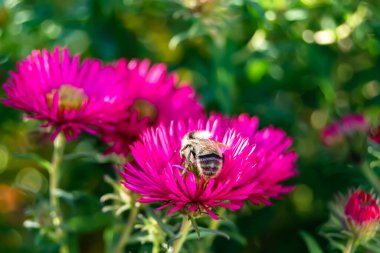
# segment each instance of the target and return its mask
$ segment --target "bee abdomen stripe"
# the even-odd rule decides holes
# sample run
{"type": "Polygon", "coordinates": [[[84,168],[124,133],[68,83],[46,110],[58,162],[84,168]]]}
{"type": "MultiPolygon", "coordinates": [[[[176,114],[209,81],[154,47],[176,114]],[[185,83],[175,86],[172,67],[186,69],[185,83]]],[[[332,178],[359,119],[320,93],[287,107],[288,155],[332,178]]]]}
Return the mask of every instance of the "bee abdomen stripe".
{"type": "Polygon", "coordinates": [[[200,158],[198,159],[205,160],[219,160],[223,159],[222,157],[216,154],[212,154],[214,153],[210,154],[197,156],[200,158]]]}
{"type": "Polygon", "coordinates": [[[216,163],[211,164],[209,163],[201,163],[199,164],[202,169],[205,170],[212,170],[219,169],[221,167],[221,163],[216,164],[216,163]]]}

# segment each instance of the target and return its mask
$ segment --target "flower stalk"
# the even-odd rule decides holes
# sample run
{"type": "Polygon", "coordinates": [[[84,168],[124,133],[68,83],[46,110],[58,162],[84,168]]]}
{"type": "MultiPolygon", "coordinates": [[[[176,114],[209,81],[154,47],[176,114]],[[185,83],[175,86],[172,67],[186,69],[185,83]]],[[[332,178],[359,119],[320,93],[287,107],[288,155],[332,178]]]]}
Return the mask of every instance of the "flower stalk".
{"type": "Polygon", "coordinates": [[[153,241],[153,244],[152,253],[159,253],[160,251],[160,244],[161,244],[160,240],[158,236],[156,236],[153,241]]]}
{"type": "MultiPolygon", "coordinates": [[[[209,229],[212,230],[218,230],[219,227],[221,222],[221,219],[215,220],[216,219],[211,219],[209,226],[209,229]]],[[[214,235],[210,235],[206,240],[206,246],[208,249],[211,248],[212,245],[214,241],[216,236],[214,235]]],[[[220,209],[219,215],[220,217],[224,215],[225,211],[225,209],[220,209]]]]}
{"type": "Polygon", "coordinates": [[[172,249],[172,253],[178,253],[182,247],[182,246],[185,241],[191,226],[191,220],[185,215],[183,215],[183,218],[181,227],[178,236],[179,234],[179,238],[175,241],[172,249]]]}
{"type": "Polygon", "coordinates": [[[131,207],[131,209],[128,217],[127,224],[124,228],[121,234],[121,236],[115,248],[114,253],[121,253],[123,252],[125,247],[127,244],[132,231],[136,221],[139,211],[139,204],[132,200],[131,207]]]}
{"type": "Polygon", "coordinates": [[[57,242],[61,244],[59,252],[62,253],[68,253],[69,249],[66,243],[66,236],[64,231],[62,228],[62,224],[63,220],[60,209],[59,199],[57,195],[57,191],[59,188],[59,168],[63,157],[65,145],[65,137],[61,132],[56,138],[53,145],[54,147],[51,166],[49,171],[50,175],[49,189],[50,197],[51,214],[52,222],[55,228],[55,234],[57,242]]]}
{"type": "Polygon", "coordinates": [[[354,253],[354,247],[353,249],[354,241],[353,239],[349,239],[347,242],[343,253],[354,253]]]}

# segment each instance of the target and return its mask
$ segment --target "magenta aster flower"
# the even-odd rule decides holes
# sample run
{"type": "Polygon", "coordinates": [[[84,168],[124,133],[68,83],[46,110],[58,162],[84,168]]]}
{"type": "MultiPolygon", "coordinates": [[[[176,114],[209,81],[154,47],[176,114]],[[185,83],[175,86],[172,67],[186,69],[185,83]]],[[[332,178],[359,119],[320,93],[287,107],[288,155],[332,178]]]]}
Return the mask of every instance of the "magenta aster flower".
{"type": "Polygon", "coordinates": [[[116,120],[126,108],[126,98],[121,95],[124,88],[121,84],[117,75],[112,67],[102,67],[101,61],[85,59],[81,65],[78,55],[71,57],[67,48],[56,48],[53,52],[35,50],[24,60],[18,63],[16,72],[10,72],[10,77],[6,82],[3,87],[8,97],[2,101],[5,105],[25,111],[30,118],[47,121],[44,127],[50,126],[54,128],[52,136],[53,140],[62,131],[68,140],[75,138],[84,130],[93,134],[98,127],[105,128],[116,120]]]}
{"type": "Polygon", "coordinates": [[[370,193],[368,193],[362,190],[357,190],[350,196],[345,208],[345,212],[346,216],[353,220],[356,224],[361,224],[373,221],[377,221],[380,220],[380,209],[375,197],[370,193]]]}
{"type": "Polygon", "coordinates": [[[131,105],[123,119],[117,122],[112,130],[101,131],[101,135],[103,140],[112,146],[106,153],[113,152],[119,154],[126,155],[130,153],[129,145],[135,141],[140,133],[149,127],[157,125],[161,123],[167,123],[173,120],[185,119],[190,118],[197,119],[204,116],[203,109],[196,98],[194,89],[189,84],[181,84],[181,86],[177,86],[178,82],[176,74],[167,72],[165,64],[156,64],[151,66],[149,60],[133,60],[129,61],[122,59],[117,62],[115,66],[116,71],[123,81],[126,96],[131,105]]]}
{"type": "Polygon", "coordinates": [[[129,189],[140,194],[142,198],[138,201],[145,203],[158,202],[164,203],[160,208],[170,207],[169,213],[180,211],[194,213],[206,212],[217,220],[217,216],[212,209],[219,206],[235,210],[240,209],[246,199],[256,204],[270,204],[270,198],[277,198],[282,194],[288,193],[294,187],[282,185],[282,182],[296,174],[295,163],[297,157],[294,151],[289,151],[292,140],[281,130],[270,127],[257,131],[258,122],[256,117],[251,118],[246,115],[242,115],[230,119],[214,113],[208,120],[204,119],[173,122],[168,126],[162,124],[156,128],[150,128],[141,135],[141,139],[131,146],[131,151],[136,162],[126,164],[122,173],[124,179],[123,184],[129,189]],[[200,130],[209,132],[213,141],[220,142],[225,147],[223,164],[220,174],[214,178],[206,178],[198,173],[194,164],[190,164],[188,168],[184,168],[185,164],[180,154],[182,138],[189,132],[195,130],[200,130]]]}
{"type": "Polygon", "coordinates": [[[359,240],[366,241],[374,237],[376,233],[377,229],[380,219],[380,208],[377,200],[375,196],[371,193],[366,192],[362,190],[357,190],[350,195],[345,208],[345,213],[349,228],[356,236],[359,240]]]}

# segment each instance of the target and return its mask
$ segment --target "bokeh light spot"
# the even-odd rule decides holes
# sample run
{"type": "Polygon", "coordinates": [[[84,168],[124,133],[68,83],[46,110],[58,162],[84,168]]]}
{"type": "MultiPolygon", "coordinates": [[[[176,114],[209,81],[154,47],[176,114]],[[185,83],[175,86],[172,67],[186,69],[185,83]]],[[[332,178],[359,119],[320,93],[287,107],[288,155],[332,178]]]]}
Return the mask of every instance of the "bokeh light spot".
{"type": "Polygon", "coordinates": [[[277,17],[275,12],[274,12],[270,10],[268,11],[266,11],[265,14],[266,19],[268,19],[270,21],[274,21],[276,18],[277,17]]]}
{"type": "Polygon", "coordinates": [[[316,32],[314,35],[314,39],[316,42],[317,43],[321,45],[326,45],[331,44],[335,42],[336,37],[334,32],[330,30],[323,30],[316,32]]]}
{"type": "Polygon", "coordinates": [[[299,213],[306,213],[312,210],[312,204],[314,196],[313,197],[313,192],[309,186],[302,184],[298,185],[297,185],[291,196],[296,209],[299,213]]]}
{"type": "Polygon", "coordinates": [[[379,95],[380,91],[380,84],[378,81],[374,80],[372,80],[364,85],[362,91],[364,97],[368,99],[370,99],[379,95]]]}
{"type": "Polygon", "coordinates": [[[286,11],[284,15],[287,20],[292,21],[303,20],[307,18],[308,16],[307,12],[305,10],[299,9],[294,9],[286,11]]]}
{"type": "Polygon", "coordinates": [[[25,189],[32,192],[37,193],[41,190],[43,182],[43,178],[40,172],[34,168],[26,167],[19,172],[16,177],[15,182],[18,187],[25,189]]]}
{"type": "Polygon", "coordinates": [[[62,30],[61,26],[57,25],[57,24],[50,20],[46,20],[48,21],[44,21],[41,25],[41,29],[42,31],[48,38],[53,39],[57,38],[60,34],[61,34],[62,30]]]}
{"type": "Polygon", "coordinates": [[[1,191],[0,198],[0,213],[8,213],[17,210],[19,206],[21,200],[19,190],[6,184],[0,184],[0,193],[1,191]]]}
{"type": "Polygon", "coordinates": [[[311,114],[310,121],[310,122],[313,128],[319,130],[323,128],[326,125],[328,116],[327,112],[320,110],[316,110],[311,114]]]}
{"type": "Polygon", "coordinates": [[[305,30],[304,32],[303,30],[302,36],[303,40],[307,43],[313,43],[314,41],[314,33],[310,30],[305,30]]]}

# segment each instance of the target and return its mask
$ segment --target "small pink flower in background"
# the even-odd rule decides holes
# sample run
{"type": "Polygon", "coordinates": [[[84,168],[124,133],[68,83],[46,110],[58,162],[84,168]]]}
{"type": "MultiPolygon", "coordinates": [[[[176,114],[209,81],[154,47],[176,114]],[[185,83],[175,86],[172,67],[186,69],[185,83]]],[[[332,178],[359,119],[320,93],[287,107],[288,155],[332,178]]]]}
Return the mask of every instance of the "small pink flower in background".
{"type": "Polygon", "coordinates": [[[206,212],[215,219],[219,218],[212,209],[219,206],[234,210],[241,209],[246,199],[256,204],[270,204],[270,198],[276,198],[292,190],[293,186],[283,186],[282,182],[296,175],[295,164],[297,157],[294,151],[288,151],[293,141],[281,130],[270,127],[262,130],[257,130],[257,118],[251,118],[246,115],[242,115],[230,119],[214,113],[208,120],[204,119],[173,122],[167,126],[161,124],[156,128],[150,128],[141,135],[141,139],[131,146],[131,153],[135,159],[135,163],[127,163],[122,174],[124,178],[123,184],[132,191],[139,193],[142,197],[139,201],[145,203],[160,202],[164,203],[160,208],[170,207],[168,213],[179,211],[183,212],[196,213],[206,212]],[[225,145],[223,166],[219,175],[208,180],[188,169],[184,172],[184,161],[180,158],[181,141],[185,134],[194,130],[205,130],[212,134],[211,139],[225,145]]]}
{"type": "Polygon", "coordinates": [[[340,123],[341,121],[341,126],[343,133],[350,135],[356,132],[367,132],[369,128],[369,124],[364,115],[360,114],[349,114],[341,118],[340,123]]]}
{"type": "Polygon", "coordinates": [[[345,213],[349,229],[354,233],[357,238],[362,241],[367,241],[375,236],[380,219],[380,210],[378,202],[374,194],[366,192],[362,190],[357,190],[350,195],[345,208],[345,213]]]}
{"type": "Polygon", "coordinates": [[[370,139],[374,142],[378,143],[380,146],[380,127],[379,125],[377,128],[374,129],[376,130],[370,131],[370,139]]]}
{"type": "Polygon", "coordinates": [[[118,119],[126,107],[126,99],[119,78],[112,67],[102,67],[101,61],[86,59],[81,63],[78,55],[71,57],[67,48],[56,48],[53,52],[35,50],[24,60],[18,63],[16,72],[10,72],[10,77],[3,86],[8,98],[1,100],[5,105],[25,111],[29,118],[39,119],[47,122],[44,127],[53,127],[53,139],[62,131],[68,141],[79,136],[80,132],[85,131],[94,134],[98,127],[106,128],[118,119]]]}
{"type": "Polygon", "coordinates": [[[195,91],[193,87],[187,84],[181,84],[181,86],[177,86],[178,80],[176,74],[167,72],[167,67],[163,64],[157,64],[151,65],[149,60],[132,60],[128,61],[123,59],[118,61],[115,66],[116,71],[123,81],[124,87],[124,92],[131,106],[127,110],[123,119],[117,122],[112,130],[101,131],[101,135],[103,140],[112,146],[106,153],[116,152],[117,154],[128,155],[130,151],[129,145],[133,143],[141,132],[151,126],[155,126],[161,123],[168,123],[172,120],[187,119],[189,118],[196,119],[204,117],[204,113],[201,105],[197,100],[195,91]]]}
{"type": "Polygon", "coordinates": [[[356,133],[366,133],[369,128],[369,124],[364,115],[360,114],[349,114],[344,116],[340,119],[331,123],[324,128],[321,133],[321,139],[324,144],[328,146],[334,146],[343,142],[345,138],[352,135],[356,133]]]}
{"type": "Polygon", "coordinates": [[[342,143],[344,139],[343,131],[341,130],[340,125],[338,122],[333,122],[322,130],[321,135],[321,139],[324,144],[328,146],[333,146],[339,143],[342,143]]]}

